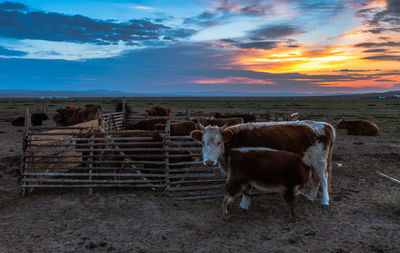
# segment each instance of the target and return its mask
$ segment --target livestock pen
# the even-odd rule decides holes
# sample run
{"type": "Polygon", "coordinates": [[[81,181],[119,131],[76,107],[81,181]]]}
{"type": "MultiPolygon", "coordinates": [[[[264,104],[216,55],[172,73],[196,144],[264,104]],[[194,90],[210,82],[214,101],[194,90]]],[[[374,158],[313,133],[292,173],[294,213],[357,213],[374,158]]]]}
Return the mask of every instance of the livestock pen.
{"type": "MultiPolygon", "coordinates": [[[[171,123],[194,119],[188,109],[185,116],[164,116],[166,123],[164,129],[152,130],[127,130],[125,126],[153,116],[135,115],[128,116],[123,112],[116,112],[99,115],[98,119],[66,127],[53,127],[31,126],[29,112],[25,114],[24,141],[24,150],[21,186],[23,195],[37,188],[87,188],[90,194],[96,188],[137,188],[164,191],[167,195],[181,199],[200,199],[222,197],[225,178],[218,167],[207,167],[202,164],[202,152],[201,144],[194,142],[189,135],[179,136],[171,136],[171,123]]],[[[292,119],[299,115],[295,113],[282,120],[292,119]]]]}

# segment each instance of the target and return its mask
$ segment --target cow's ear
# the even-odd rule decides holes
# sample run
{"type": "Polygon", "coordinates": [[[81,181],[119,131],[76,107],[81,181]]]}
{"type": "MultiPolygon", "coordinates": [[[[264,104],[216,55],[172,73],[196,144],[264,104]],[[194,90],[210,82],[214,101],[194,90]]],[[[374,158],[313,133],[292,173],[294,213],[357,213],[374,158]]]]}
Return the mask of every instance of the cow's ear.
{"type": "Polygon", "coordinates": [[[195,131],[191,131],[190,134],[191,137],[194,141],[199,142],[201,143],[202,141],[203,132],[199,130],[193,130],[195,131]]]}
{"type": "Polygon", "coordinates": [[[226,129],[220,134],[222,134],[224,143],[228,142],[231,139],[233,135],[233,133],[231,129],[226,129]]]}

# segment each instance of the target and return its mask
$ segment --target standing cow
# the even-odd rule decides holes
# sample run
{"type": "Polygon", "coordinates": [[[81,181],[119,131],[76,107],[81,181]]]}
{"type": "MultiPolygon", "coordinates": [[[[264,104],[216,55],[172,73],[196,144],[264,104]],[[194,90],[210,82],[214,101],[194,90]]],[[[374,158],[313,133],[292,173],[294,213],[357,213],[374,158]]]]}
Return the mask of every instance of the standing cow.
{"type": "Polygon", "coordinates": [[[290,215],[293,221],[296,221],[296,216],[294,206],[296,199],[296,193],[303,188],[310,178],[310,174],[312,170],[310,166],[304,163],[301,156],[295,153],[267,148],[241,147],[243,148],[232,148],[229,152],[225,152],[223,156],[228,162],[224,164],[224,170],[227,171],[227,181],[225,185],[225,195],[222,206],[225,219],[229,221],[230,215],[230,209],[235,197],[243,190],[243,194],[247,194],[246,192],[250,186],[262,190],[282,192],[290,210],[290,215]]]}
{"type": "MultiPolygon", "coordinates": [[[[322,205],[329,205],[329,197],[328,190],[331,172],[331,161],[334,139],[335,141],[335,129],[329,124],[324,122],[306,121],[297,121],[295,122],[269,122],[241,124],[225,128],[208,126],[202,130],[196,130],[191,132],[191,136],[195,141],[202,142],[203,154],[203,163],[208,166],[218,166],[223,170],[226,161],[223,156],[224,152],[229,152],[231,148],[246,147],[264,147],[293,152],[301,156],[304,162],[312,167],[315,172],[311,181],[311,190],[308,196],[309,200],[313,201],[316,197],[321,182],[323,196],[322,201],[322,205]]],[[[241,205],[242,209],[248,209],[251,200],[247,196],[243,195],[241,205]]]]}

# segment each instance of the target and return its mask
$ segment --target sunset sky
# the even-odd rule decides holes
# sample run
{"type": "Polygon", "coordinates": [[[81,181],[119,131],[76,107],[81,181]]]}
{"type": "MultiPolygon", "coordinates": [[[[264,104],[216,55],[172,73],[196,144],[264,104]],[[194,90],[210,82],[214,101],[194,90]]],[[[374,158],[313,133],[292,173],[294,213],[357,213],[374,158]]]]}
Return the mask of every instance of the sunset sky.
{"type": "Polygon", "coordinates": [[[36,1],[0,2],[0,89],[19,89],[76,91],[102,89],[153,94],[193,94],[236,93],[245,95],[299,93],[304,94],[357,93],[400,89],[400,0],[386,0],[366,1],[352,0],[322,1],[288,0],[267,1],[259,0],[157,0],[139,1],[67,0],[63,1],[45,0],[36,1]]]}

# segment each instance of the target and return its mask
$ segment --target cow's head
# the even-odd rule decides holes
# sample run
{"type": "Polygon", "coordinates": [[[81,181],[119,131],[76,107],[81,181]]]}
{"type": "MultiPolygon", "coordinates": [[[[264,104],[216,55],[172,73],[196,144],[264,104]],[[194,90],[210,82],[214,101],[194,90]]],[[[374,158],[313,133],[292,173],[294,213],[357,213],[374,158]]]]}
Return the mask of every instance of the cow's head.
{"type": "Polygon", "coordinates": [[[195,130],[190,133],[190,137],[197,142],[202,143],[203,160],[203,164],[207,166],[216,166],[223,157],[225,150],[224,143],[230,140],[233,134],[232,130],[228,129],[225,129],[226,125],[221,127],[215,126],[209,126],[205,127],[200,124],[199,125],[200,130],[195,130]]]}
{"type": "Polygon", "coordinates": [[[342,129],[346,127],[346,121],[343,119],[342,119],[333,127],[337,128],[342,129]]]}

